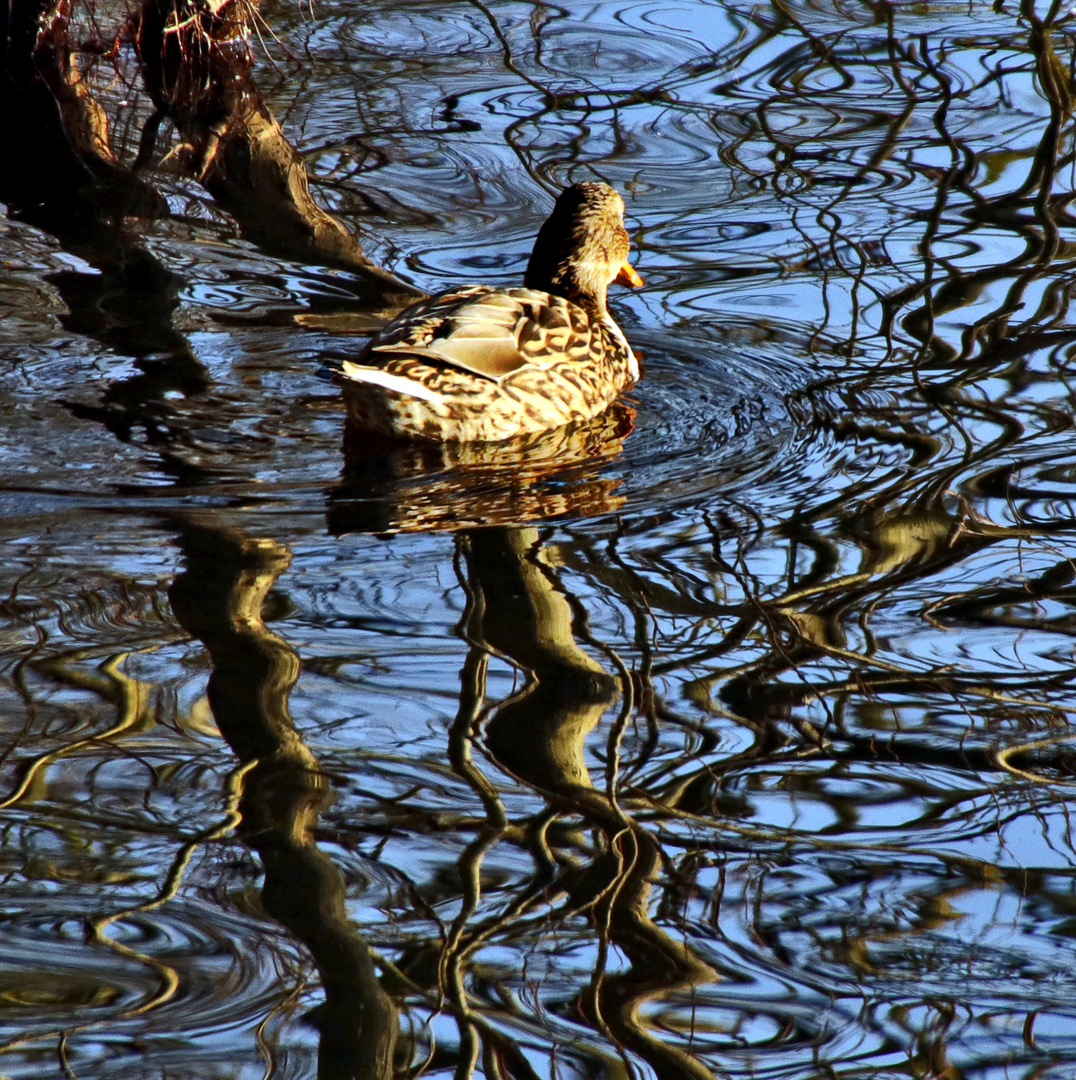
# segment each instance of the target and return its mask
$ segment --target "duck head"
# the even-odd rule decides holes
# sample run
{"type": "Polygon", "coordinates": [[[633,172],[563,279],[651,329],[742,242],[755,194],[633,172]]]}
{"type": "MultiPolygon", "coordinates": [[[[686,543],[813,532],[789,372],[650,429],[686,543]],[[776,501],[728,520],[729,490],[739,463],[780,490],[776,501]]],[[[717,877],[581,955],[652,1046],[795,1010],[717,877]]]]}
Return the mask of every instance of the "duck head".
{"type": "Polygon", "coordinates": [[[612,282],[639,287],[644,282],[628,262],[630,246],[624,223],[624,203],[619,193],[603,182],[583,182],[571,186],[561,193],[551,214],[538,233],[524,280],[525,286],[559,295],[602,317],[606,315],[606,291],[612,282]]]}

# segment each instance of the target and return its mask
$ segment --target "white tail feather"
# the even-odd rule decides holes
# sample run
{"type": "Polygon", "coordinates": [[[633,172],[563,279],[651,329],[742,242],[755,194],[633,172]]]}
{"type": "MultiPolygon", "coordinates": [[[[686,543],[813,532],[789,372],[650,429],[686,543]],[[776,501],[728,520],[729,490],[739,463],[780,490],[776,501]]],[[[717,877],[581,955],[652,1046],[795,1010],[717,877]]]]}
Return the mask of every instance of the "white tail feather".
{"type": "Polygon", "coordinates": [[[442,396],[419,383],[402,376],[396,375],[378,368],[359,365],[345,360],[342,365],[344,374],[349,380],[377,385],[396,393],[432,402],[442,401],[442,396]]]}

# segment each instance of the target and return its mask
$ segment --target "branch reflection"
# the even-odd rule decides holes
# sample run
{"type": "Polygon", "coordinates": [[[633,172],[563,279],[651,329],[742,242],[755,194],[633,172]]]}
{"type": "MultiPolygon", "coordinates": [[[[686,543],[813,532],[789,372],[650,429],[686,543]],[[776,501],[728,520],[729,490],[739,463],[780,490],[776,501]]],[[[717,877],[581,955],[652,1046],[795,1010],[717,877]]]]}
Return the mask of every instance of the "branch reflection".
{"type": "Polygon", "coordinates": [[[206,647],[213,664],[207,695],[219,729],[246,770],[242,780],[238,834],[259,855],[265,874],[260,898],[266,910],[308,948],[317,967],[326,998],[317,1018],[320,1034],[319,1077],[323,1080],[387,1080],[393,1076],[397,1033],[396,1007],[378,982],[368,944],[347,917],[345,877],[316,843],[314,833],[319,815],[332,799],[327,777],[295,728],[288,711],[288,695],[299,676],[300,662],[294,650],[266,627],[261,614],[268,591],[291,560],[288,551],[273,541],[250,538],[191,517],[183,521],[177,536],[187,564],[168,590],[172,609],[180,623],[206,647]]]}
{"type": "MultiPolygon", "coordinates": [[[[546,899],[562,895],[565,903],[552,917],[558,922],[588,912],[598,933],[594,978],[577,1006],[590,1023],[614,1043],[639,1055],[661,1078],[713,1076],[697,1059],[653,1033],[641,1015],[647,1006],[715,979],[713,969],[654,923],[649,912],[651,887],[660,875],[663,860],[660,844],[619,802],[616,773],[619,750],[614,736],[609,739],[605,792],[594,787],[585,758],[585,743],[617,696],[617,679],[576,643],[572,608],[543,552],[536,529],[475,530],[460,537],[470,603],[462,628],[473,650],[461,678],[469,708],[462,710],[453,734],[456,763],[470,759],[460,751],[479,734],[475,724],[483,712],[493,711],[480,743],[497,765],[547,799],[549,810],[529,837],[538,866],[548,868],[537,880],[546,899]],[[526,684],[512,698],[474,714],[474,706],[484,698],[483,656],[492,653],[509,658],[525,672],[526,684]],[[600,838],[595,852],[547,847],[556,820],[576,816],[600,838]],[[620,949],[632,965],[626,972],[606,971],[610,948],[620,949]]],[[[467,925],[461,918],[443,964],[453,989],[459,994],[461,957],[490,932],[490,926],[467,925]]],[[[483,794],[490,789],[471,764],[463,774],[483,794]]],[[[504,832],[507,825],[496,811],[489,820],[493,835],[504,832]]],[[[465,880],[477,880],[477,866],[460,867],[465,880]]]]}

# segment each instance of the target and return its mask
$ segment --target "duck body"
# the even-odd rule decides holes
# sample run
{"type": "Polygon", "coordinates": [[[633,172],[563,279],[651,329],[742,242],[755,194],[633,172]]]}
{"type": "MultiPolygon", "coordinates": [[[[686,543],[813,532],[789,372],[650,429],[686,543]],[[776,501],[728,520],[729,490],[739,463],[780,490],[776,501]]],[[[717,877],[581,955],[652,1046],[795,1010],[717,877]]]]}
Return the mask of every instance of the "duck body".
{"type": "Polygon", "coordinates": [[[621,197],[605,184],[584,183],[565,190],[539,234],[522,289],[482,285],[458,287],[407,307],[372,339],[356,362],[344,361],[341,380],[351,423],[378,435],[462,442],[498,441],[551,429],[598,415],[639,378],[638,361],[606,307],[605,294],[610,282],[643,283],[627,263],[628,247],[621,197]]]}
{"type": "Polygon", "coordinates": [[[451,290],[409,307],[379,333],[356,363],[343,362],[345,396],[351,419],[362,428],[386,436],[402,435],[446,441],[495,441],[546,430],[598,415],[639,378],[638,362],[613,320],[595,320],[573,302],[538,289],[473,286],[451,290]],[[381,361],[377,367],[362,362],[381,361]]]}

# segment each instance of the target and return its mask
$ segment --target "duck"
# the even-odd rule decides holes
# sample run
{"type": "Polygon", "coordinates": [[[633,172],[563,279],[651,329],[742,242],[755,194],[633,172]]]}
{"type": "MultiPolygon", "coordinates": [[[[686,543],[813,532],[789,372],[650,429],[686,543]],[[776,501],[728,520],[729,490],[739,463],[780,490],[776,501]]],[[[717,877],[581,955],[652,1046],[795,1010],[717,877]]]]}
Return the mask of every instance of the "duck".
{"type": "Polygon", "coordinates": [[[598,416],[640,378],[639,361],[607,308],[607,290],[613,282],[637,288],[644,282],[629,261],[630,247],[621,194],[604,182],[586,181],[564,189],[537,235],[521,287],[462,285],[408,306],[374,336],[356,361],[344,360],[338,380],[343,390],[350,424],[375,436],[453,442],[497,442],[549,430],[598,416]]]}

